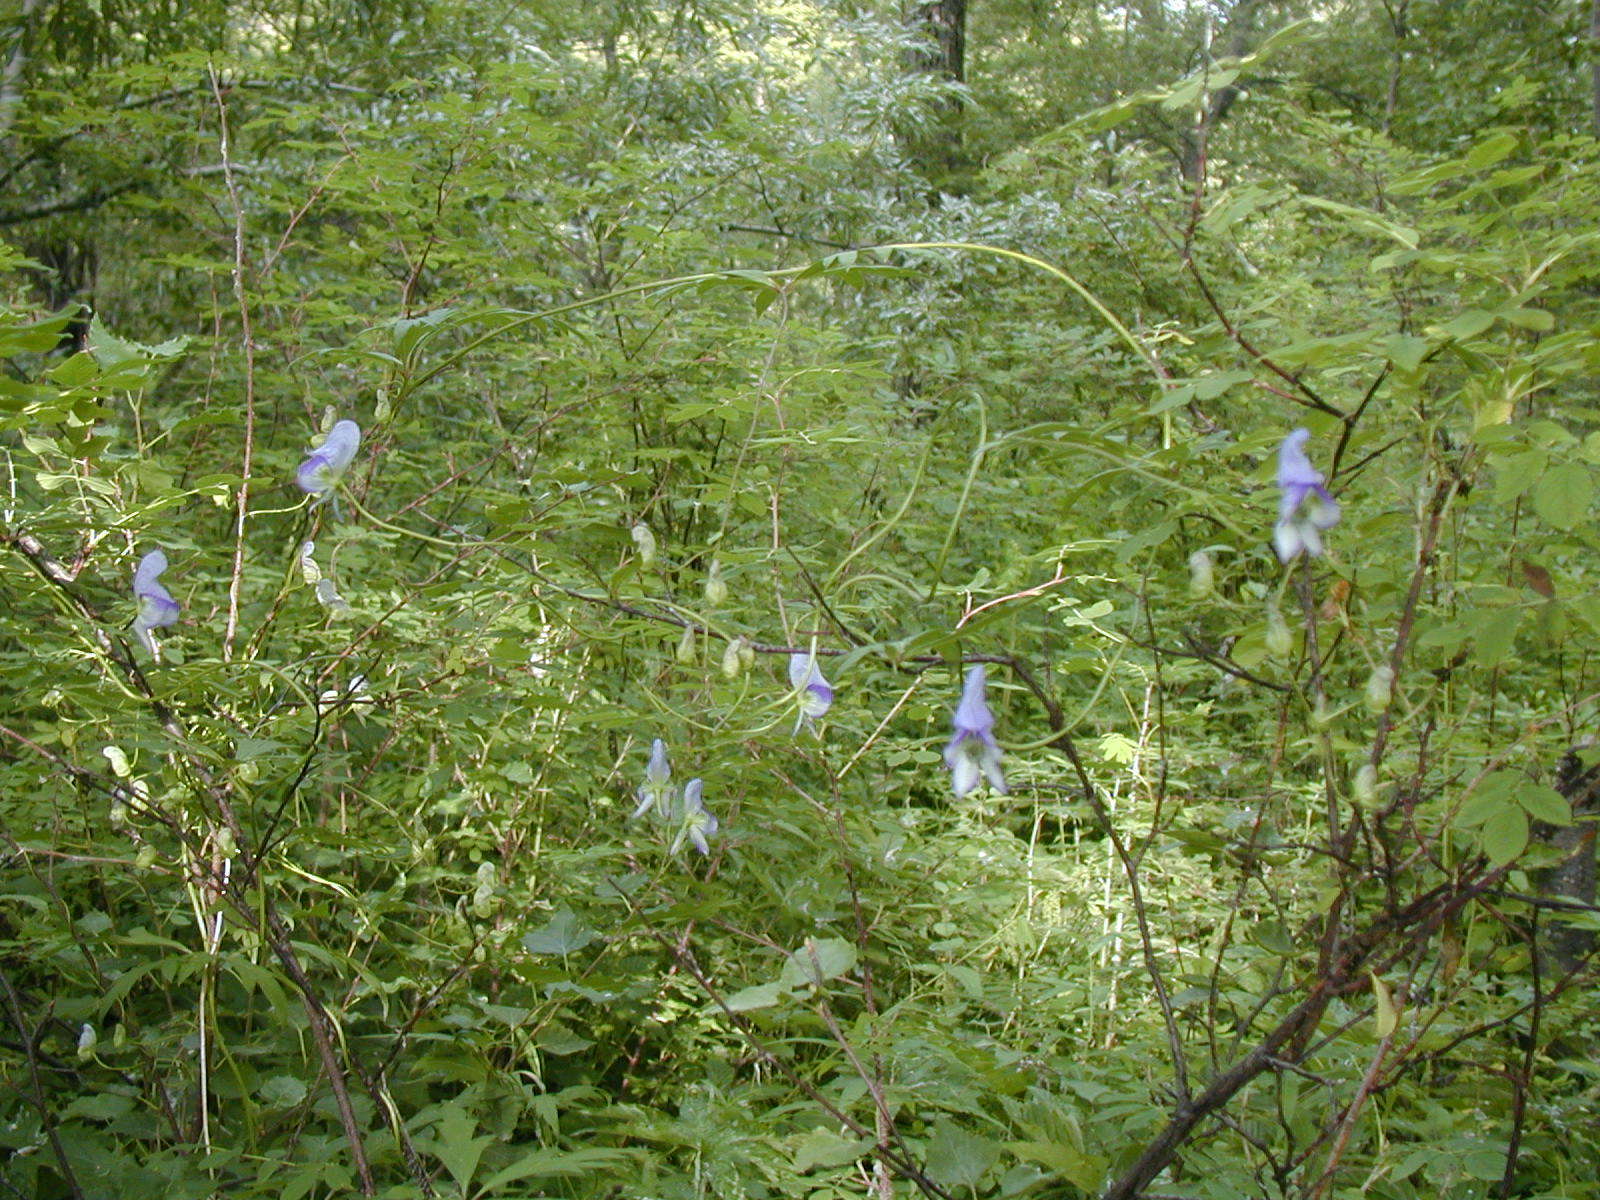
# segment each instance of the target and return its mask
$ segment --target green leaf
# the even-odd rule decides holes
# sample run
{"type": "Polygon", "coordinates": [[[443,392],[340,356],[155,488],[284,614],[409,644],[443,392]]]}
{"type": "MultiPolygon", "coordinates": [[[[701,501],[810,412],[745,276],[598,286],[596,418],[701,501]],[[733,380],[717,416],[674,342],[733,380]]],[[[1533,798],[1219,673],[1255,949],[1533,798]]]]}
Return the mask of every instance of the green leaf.
{"type": "Polygon", "coordinates": [[[568,955],[589,945],[598,939],[598,934],[586,927],[570,909],[563,908],[555,913],[545,925],[524,935],[522,939],[522,946],[532,954],[568,955]]]}
{"type": "Polygon", "coordinates": [[[572,1149],[541,1148],[530,1153],[491,1176],[473,1194],[474,1198],[490,1196],[506,1184],[530,1177],[551,1178],[578,1178],[613,1170],[629,1162],[635,1156],[628,1150],[600,1147],[581,1147],[572,1149]]]}
{"type": "Polygon", "coordinates": [[[1476,636],[1472,644],[1472,659],[1477,665],[1488,668],[1499,666],[1508,655],[1514,643],[1516,632],[1523,615],[1521,608],[1505,608],[1487,612],[1477,624],[1476,636]]]}
{"type": "Polygon", "coordinates": [[[446,1109],[435,1132],[433,1151],[450,1173],[458,1188],[464,1191],[475,1173],[484,1149],[495,1140],[490,1136],[473,1137],[477,1122],[461,1105],[456,1104],[446,1109]]]}
{"type": "Polygon", "coordinates": [[[818,1127],[803,1135],[795,1145],[792,1160],[793,1170],[802,1174],[820,1168],[838,1168],[854,1162],[870,1151],[872,1143],[868,1138],[846,1138],[825,1128],[818,1127]]]}
{"type": "Polygon", "coordinates": [[[1559,530],[1571,530],[1585,517],[1592,502],[1594,490],[1593,478],[1588,468],[1578,463],[1569,462],[1558,465],[1549,471],[1535,484],[1532,495],[1533,507],[1543,521],[1559,530]]]}
{"type": "Polygon", "coordinates": [[[1529,824],[1527,816],[1520,807],[1504,809],[1492,816],[1485,822],[1480,835],[1480,842],[1485,853],[1495,866],[1507,865],[1523,853],[1528,844],[1529,824]]]}
{"type": "Polygon", "coordinates": [[[1535,784],[1524,787],[1517,795],[1517,801],[1530,818],[1552,825],[1567,826],[1572,824],[1573,817],[1569,801],[1556,790],[1546,785],[1535,784]]]}
{"type": "Polygon", "coordinates": [[[925,1164],[929,1177],[948,1188],[975,1188],[986,1172],[994,1165],[1001,1153],[1001,1144],[969,1132],[949,1118],[941,1118],[936,1125],[926,1150],[925,1164]]]}
{"type": "Polygon", "coordinates": [[[1491,327],[1495,319],[1493,314],[1481,309],[1472,308],[1464,311],[1450,321],[1439,327],[1438,332],[1445,337],[1458,341],[1467,341],[1491,327]]]}
{"type": "Polygon", "coordinates": [[[1419,369],[1431,345],[1427,339],[1403,334],[1396,334],[1388,339],[1385,345],[1387,355],[1396,368],[1403,372],[1412,373],[1419,369]]]}
{"type": "Polygon", "coordinates": [[[302,1102],[309,1093],[306,1084],[296,1077],[287,1075],[278,1075],[270,1078],[259,1086],[258,1095],[263,1102],[273,1107],[280,1108],[292,1107],[302,1102]]]}
{"type": "Polygon", "coordinates": [[[857,955],[856,946],[842,939],[827,938],[823,939],[809,939],[788,958],[780,974],[779,984],[783,987],[793,989],[809,984],[817,985],[847,973],[855,966],[857,955]]]}
{"type": "Polygon", "coordinates": [[[780,983],[774,982],[745,988],[725,997],[724,1002],[728,1009],[734,1012],[752,1011],[773,1006],[789,994],[789,990],[780,983]]]}

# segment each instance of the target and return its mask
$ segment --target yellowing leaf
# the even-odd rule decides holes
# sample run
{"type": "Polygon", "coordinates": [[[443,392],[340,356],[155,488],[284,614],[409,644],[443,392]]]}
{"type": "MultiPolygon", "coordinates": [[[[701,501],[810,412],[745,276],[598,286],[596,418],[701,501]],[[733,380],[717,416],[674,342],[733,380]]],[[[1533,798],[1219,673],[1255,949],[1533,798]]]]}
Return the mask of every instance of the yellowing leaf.
{"type": "Polygon", "coordinates": [[[1375,972],[1369,971],[1369,978],[1373,989],[1375,1001],[1375,1031],[1380,1038],[1388,1038],[1395,1030],[1398,1023],[1398,1012],[1388,986],[1375,972]]]}

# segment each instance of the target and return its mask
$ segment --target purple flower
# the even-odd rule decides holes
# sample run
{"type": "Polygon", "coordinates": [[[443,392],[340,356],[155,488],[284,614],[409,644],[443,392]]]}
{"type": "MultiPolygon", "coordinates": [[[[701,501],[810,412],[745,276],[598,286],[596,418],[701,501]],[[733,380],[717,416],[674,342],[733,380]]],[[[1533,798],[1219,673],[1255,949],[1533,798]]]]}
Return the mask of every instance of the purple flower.
{"type": "Polygon", "coordinates": [[[356,422],[346,419],[337,422],[322,443],[299,467],[296,478],[299,488],[316,497],[319,504],[330,496],[353,460],[360,446],[361,432],[356,422]]]}
{"type": "Polygon", "coordinates": [[[1277,482],[1281,492],[1279,517],[1274,527],[1273,540],[1279,559],[1287,564],[1304,552],[1312,558],[1323,554],[1322,531],[1332,528],[1340,518],[1339,506],[1324,485],[1322,476],[1311,464],[1303,449],[1310,436],[1308,429],[1297,428],[1286,437],[1279,448],[1277,482]]]}
{"type": "Polygon", "coordinates": [[[720,827],[715,815],[706,810],[702,801],[703,779],[696,778],[689,781],[684,788],[682,802],[683,821],[681,829],[672,847],[673,852],[678,851],[686,837],[702,855],[709,855],[709,837],[715,835],[720,827]]]}
{"type": "Polygon", "coordinates": [[[651,755],[646,769],[645,782],[636,793],[639,803],[632,816],[635,820],[655,809],[665,816],[670,805],[671,791],[669,786],[670,772],[665,744],[661,738],[653,740],[651,755]]]}
{"type": "Polygon", "coordinates": [[[952,774],[952,783],[956,797],[964,796],[978,783],[980,776],[985,777],[997,793],[1006,795],[1007,787],[999,765],[1002,753],[993,736],[994,717],[986,702],[986,673],[983,664],[977,664],[968,669],[961,697],[953,718],[954,735],[944,751],[944,759],[952,774]]]}
{"type": "Polygon", "coordinates": [[[162,550],[156,549],[144,555],[137,566],[133,579],[133,593],[140,607],[132,628],[140,642],[154,655],[155,647],[149,632],[152,628],[170,626],[178,621],[181,606],[160,582],[159,577],[168,567],[168,558],[162,550]]]}
{"type": "Polygon", "coordinates": [[[833,689],[823,676],[816,662],[814,651],[791,653],[789,657],[789,673],[792,686],[798,696],[800,705],[794,731],[797,736],[803,725],[815,732],[814,722],[825,714],[831,706],[834,696],[833,689]]]}

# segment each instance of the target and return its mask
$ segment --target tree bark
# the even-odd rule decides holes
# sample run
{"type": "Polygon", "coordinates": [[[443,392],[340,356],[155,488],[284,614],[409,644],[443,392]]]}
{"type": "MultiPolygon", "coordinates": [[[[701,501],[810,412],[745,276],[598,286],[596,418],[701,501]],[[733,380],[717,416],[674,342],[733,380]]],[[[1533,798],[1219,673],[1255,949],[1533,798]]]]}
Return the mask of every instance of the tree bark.
{"type": "MultiPolygon", "coordinates": [[[[1564,855],[1561,861],[1538,875],[1538,889],[1544,898],[1592,907],[1596,899],[1596,815],[1600,808],[1600,765],[1586,765],[1576,748],[1564,755],[1555,780],[1556,789],[1570,802],[1574,823],[1560,828],[1537,827],[1535,832],[1548,845],[1564,855]]],[[[1594,950],[1596,939],[1594,932],[1561,922],[1559,909],[1541,924],[1542,949],[1563,974],[1578,969],[1594,950]]]]}
{"type": "MultiPolygon", "coordinates": [[[[910,72],[957,84],[965,82],[966,32],[968,0],[923,0],[910,11],[909,22],[919,40],[917,46],[908,56],[907,67],[910,72]]],[[[960,102],[953,98],[940,104],[933,115],[934,123],[932,129],[916,131],[903,140],[907,151],[936,184],[935,203],[938,188],[963,167],[960,102]]]]}
{"type": "MultiPolygon", "coordinates": [[[[1215,91],[1192,125],[1180,130],[1179,168],[1181,177],[1188,183],[1199,183],[1205,168],[1206,147],[1212,129],[1225,118],[1239,94],[1239,88],[1231,84],[1215,91]]],[[[1256,22],[1261,0],[1239,0],[1233,11],[1223,50],[1223,58],[1241,58],[1247,54],[1255,38],[1256,22]]]]}
{"type": "Polygon", "coordinates": [[[1590,19],[1590,38],[1592,101],[1592,118],[1595,135],[1600,138],[1600,0],[1592,0],[1590,19]]]}
{"type": "Polygon", "coordinates": [[[31,19],[41,0],[23,0],[16,27],[15,40],[5,58],[4,65],[0,69],[0,139],[5,136],[14,120],[22,96],[22,78],[28,61],[28,45],[31,19]]]}

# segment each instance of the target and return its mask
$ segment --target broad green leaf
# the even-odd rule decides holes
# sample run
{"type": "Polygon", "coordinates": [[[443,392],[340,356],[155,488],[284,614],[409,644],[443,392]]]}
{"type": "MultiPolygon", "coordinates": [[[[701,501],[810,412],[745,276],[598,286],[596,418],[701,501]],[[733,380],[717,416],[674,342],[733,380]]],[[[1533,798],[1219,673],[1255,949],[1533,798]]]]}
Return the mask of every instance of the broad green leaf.
{"type": "Polygon", "coordinates": [[[1572,824],[1573,817],[1570,803],[1561,793],[1546,785],[1530,784],[1520,789],[1516,795],[1518,802],[1530,818],[1552,825],[1565,826],[1572,824]]]}
{"type": "Polygon", "coordinates": [[[1476,665],[1489,668],[1499,666],[1511,651],[1523,614],[1522,609],[1513,607],[1490,611],[1477,622],[1476,635],[1471,644],[1471,658],[1476,665]]]}
{"type": "Polygon", "coordinates": [[[1485,822],[1480,833],[1480,841],[1485,853],[1495,866],[1507,865],[1521,855],[1528,845],[1529,825],[1527,816],[1521,808],[1513,807],[1503,809],[1492,816],[1485,822]]]}
{"type": "Polygon", "coordinates": [[[944,1118],[937,1123],[925,1151],[925,1164],[930,1178],[949,1188],[974,1188],[998,1159],[1002,1148],[999,1143],[971,1132],[950,1119],[944,1118]]]}
{"type": "Polygon", "coordinates": [[[524,935],[522,939],[522,946],[532,954],[568,955],[582,949],[597,940],[598,935],[590,929],[569,909],[563,908],[554,913],[546,924],[524,935]]]}
{"type": "Polygon", "coordinates": [[[782,987],[793,989],[809,984],[819,984],[847,973],[856,965],[857,949],[851,942],[836,938],[819,939],[809,939],[787,959],[780,974],[779,983],[782,987]]]}
{"type": "Polygon", "coordinates": [[[745,988],[724,997],[724,1004],[733,1012],[751,1011],[774,1006],[789,994],[789,989],[780,983],[774,982],[745,988]]]}
{"type": "Polygon", "coordinates": [[[827,1129],[818,1127],[805,1134],[793,1145],[792,1168],[801,1175],[819,1168],[836,1168],[851,1164],[871,1152],[872,1143],[868,1138],[846,1137],[827,1129]]]}
{"type": "Polygon", "coordinates": [[[1592,503],[1594,492],[1593,476],[1583,464],[1568,462],[1559,464],[1548,471],[1533,487],[1532,500],[1534,508],[1542,520],[1557,529],[1570,530],[1586,516],[1592,503]]]}

